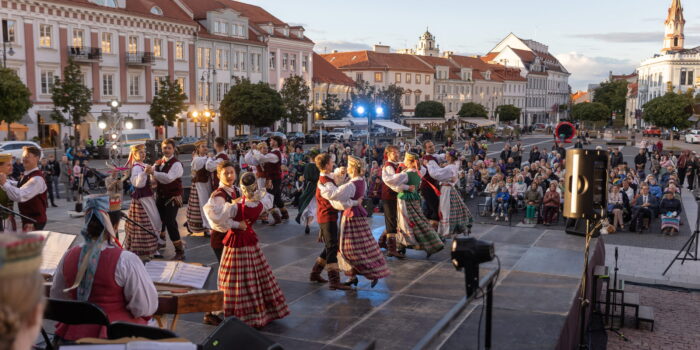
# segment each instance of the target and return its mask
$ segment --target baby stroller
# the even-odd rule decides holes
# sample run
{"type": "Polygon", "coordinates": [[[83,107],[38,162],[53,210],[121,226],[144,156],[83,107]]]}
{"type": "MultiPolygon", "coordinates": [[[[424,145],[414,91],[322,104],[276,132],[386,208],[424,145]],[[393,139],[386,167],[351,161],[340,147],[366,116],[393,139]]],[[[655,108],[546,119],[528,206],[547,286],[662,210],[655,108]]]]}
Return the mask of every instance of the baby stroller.
{"type": "Polygon", "coordinates": [[[86,184],[90,190],[95,190],[105,188],[105,179],[107,175],[98,171],[96,168],[85,167],[85,173],[84,180],[86,184]]]}

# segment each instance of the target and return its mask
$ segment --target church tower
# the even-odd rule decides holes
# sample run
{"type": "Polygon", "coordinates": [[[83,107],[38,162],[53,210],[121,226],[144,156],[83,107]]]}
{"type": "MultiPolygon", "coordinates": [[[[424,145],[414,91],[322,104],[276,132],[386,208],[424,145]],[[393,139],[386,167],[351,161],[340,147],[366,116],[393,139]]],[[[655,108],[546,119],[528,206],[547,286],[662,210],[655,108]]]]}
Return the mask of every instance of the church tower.
{"type": "Polygon", "coordinates": [[[680,0],[672,0],[672,3],[668,11],[668,15],[664,23],[665,25],[665,30],[664,45],[661,51],[665,53],[669,51],[673,51],[682,50],[684,47],[684,30],[685,20],[683,14],[683,9],[680,0]]]}
{"type": "Polygon", "coordinates": [[[435,43],[435,37],[429,32],[426,27],[426,32],[420,37],[419,42],[416,49],[416,55],[433,56],[439,56],[439,47],[435,43]]]}

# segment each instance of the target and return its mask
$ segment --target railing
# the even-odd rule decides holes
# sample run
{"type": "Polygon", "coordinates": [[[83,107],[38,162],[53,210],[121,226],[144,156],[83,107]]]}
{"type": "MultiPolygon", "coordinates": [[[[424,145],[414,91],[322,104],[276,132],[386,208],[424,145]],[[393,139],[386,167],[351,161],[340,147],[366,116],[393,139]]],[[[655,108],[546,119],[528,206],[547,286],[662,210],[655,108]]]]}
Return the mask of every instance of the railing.
{"type": "Polygon", "coordinates": [[[126,64],[135,65],[149,65],[155,63],[155,55],[151,52],[126,52],[126,64]]]}
{"type": "Polygon", "coordinates": [[[97,48],[81,46],[68,46],[68,55],[72,58],[77,61],[98,61],[102,59],[102,53],[101,48],[97,48]]]}

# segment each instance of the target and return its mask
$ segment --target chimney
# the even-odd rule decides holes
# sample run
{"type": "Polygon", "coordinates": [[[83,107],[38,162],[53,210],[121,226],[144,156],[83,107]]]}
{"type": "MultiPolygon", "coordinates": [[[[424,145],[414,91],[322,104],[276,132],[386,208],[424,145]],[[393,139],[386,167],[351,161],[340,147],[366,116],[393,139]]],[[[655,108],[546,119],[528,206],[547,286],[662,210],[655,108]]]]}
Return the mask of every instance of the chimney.
{"type": "Polygon", "coordinates": [[[331,51],[333,52],[331,53],[335,53],[333,54],[340,52],[336,49],[335,49],[331,51]]]}
{"type": "Polygon", "coordinates": [[[375,44],[373,48],[374,53],[375,52],[382,53],[390,53],[390,47],[389,45],[385,45],[375,44]]]}

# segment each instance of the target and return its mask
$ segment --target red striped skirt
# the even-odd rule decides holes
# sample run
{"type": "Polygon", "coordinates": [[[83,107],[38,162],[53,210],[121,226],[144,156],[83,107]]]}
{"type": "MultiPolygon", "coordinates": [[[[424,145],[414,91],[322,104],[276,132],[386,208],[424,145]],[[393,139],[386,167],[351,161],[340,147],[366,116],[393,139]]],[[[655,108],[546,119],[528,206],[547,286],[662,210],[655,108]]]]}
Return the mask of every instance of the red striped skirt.
{"type": "Polygon", "coordinates": [[[252,327],[260,328],[274,320],[283,318],[289,314],[285,298],[258,244],[236,248],[225,246],[218,274],[218,289],[224,291],[224,303],[225,317],[234,316],[252,327]]]}
{"type": "Polygon", "coordinates": [[[338,262],[341,269],[348,272],[354,269],[358,275],[362,275],[366,278],[372,280],[387,277],[390,273],[384,257],[377,242],[372,235],[370,226],[366,217],[343,217],[340,236],[340,248],[338,256],[338,262]]]}
{"type": "Polygon", "coordinates": [[[188,200],[188,205],[186,213],[187,226],[189,233],[202,232],[206,230],[203,226],[203,220],[201,212],[200,203],[198,196],[198,192],[196,186],[193,184],[191,187],[190,194],[188,200]]]}
{"type": "MultiPolygon", "coordinates": [[[[137,226],[126,220],[125,225],[125,231],[126,235],[124,243],[124,248],[132,252],[140,257],[150,257],[157,251],[158,241],[156,237],[140,227],[137,226]]],[[[150,220],[146,212],[138,199],[132,199],[131,202],[128,213],[128,217],[142,226],[156,232],[153,228],[150,220]]]]}

